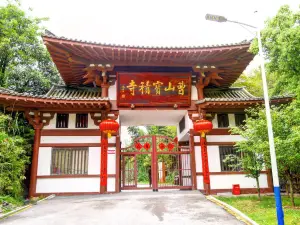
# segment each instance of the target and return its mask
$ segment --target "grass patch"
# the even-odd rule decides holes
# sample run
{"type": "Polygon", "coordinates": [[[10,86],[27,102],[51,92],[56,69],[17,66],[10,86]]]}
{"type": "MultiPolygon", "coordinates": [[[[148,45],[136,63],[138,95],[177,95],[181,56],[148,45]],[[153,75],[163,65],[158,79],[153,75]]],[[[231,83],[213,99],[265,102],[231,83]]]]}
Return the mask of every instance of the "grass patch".
{"type": "Polygon", "coordinates": [[[0,206],[2,213],[5,213],[15,209],[16,208],[24,205],[24,202],[22,198],[17,199],[10,196],[0,196],[0,206]],[[6,202],[10,204],[7,206],[3,206],[3,203],[6,202]]]}
{"type": "MultiPolygon", "coordinates": [[[[216,198],[236,208],[245,214],[256,222],[261,225],[272,225],[277,224],[276,214],[275,207],[275,200],[273,196],[262,196],[262,201],[258,201],[257,196],[251,196],[229,197],[217,196],[216,198]]],[[[282,200],[284,211],[285,225],[300,225],[300,197],[295,197],[296,208],[292,208],[290,199],[286,196],[282,196],[282,200]]]]}

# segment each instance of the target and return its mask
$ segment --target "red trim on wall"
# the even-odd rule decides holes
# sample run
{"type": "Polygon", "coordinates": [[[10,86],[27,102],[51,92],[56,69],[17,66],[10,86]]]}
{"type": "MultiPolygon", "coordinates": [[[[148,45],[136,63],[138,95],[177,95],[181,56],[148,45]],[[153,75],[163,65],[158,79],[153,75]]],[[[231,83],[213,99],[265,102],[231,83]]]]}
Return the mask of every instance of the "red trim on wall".
{"type": "MultiPolygon", "coordinates": [[[[240,171],[225,171],[221,172],[211,172],[208,174],[213,175],[237,175],[246,174],[246,172],[240,171]]],[[[196,175],[199,176],[203,176],[203,173],[201,172],[196,172],[196,175]]],[[[268,171],[261,171],[261,174],[268,174],[268,171]]]]}
{"type": "Polygon", "coordinates": [[[42,196],[48,196],[54,194],[57,196],[67,196],[82,195],[98,195],[101,193],[97,192],[53,192],[51,193],[35,193],[34,195],[35,197],[42,196]]]}
{"type": "MultiPolygon", "coordinates": [[[[212,135],[239,135],[237,134],[231,134],[230,132],[230,128],[216,128],[212,129],[208,134],[207,132],[207,136],[212,135]]],[[[200,136],[200,133],[198,132],[193,131],[194,136],[200,136]]]]}
{"type": "MultiPolygon", "coordinates": [[[[253,194],[257,193],[257,189],[255,188],[241,188],[240,191],[241,189],[241,194],[253,194]]],[[[210,194],[214,194],[228,192],[232,192],[232,189],[211,189],[210,192],[210,194]]],[[[271,193],[273,192],[272,188],[262,188],[260,189],[261,193],[271,193]]]]}
{"type": "MultiPolygon", "coordinates": [[[[101,143],[43,143],[38,147],[100,147],[101,145],[101,143]]],[[[109,142],[108,147],[116,147],[116,144],[114,143],[110,143],[109,142]]]]}
{"type": "MultiPolygon", "coordinates": [[[[236,144],[236,142],[207,142],[207,145],[210,146],[232,146],[236,144]]],[[[195,142],[195,146],[200,146],[200,142],[195,142]]]]}
{"type": "MultiPolygon", "coordinates": [[[[85,174],[76,174],[72,175],[45,175],[37,176],[37,179],[51,179],[55,178],[53,179],[59,178],[57,179],[62,178],[99,178],[100,175],[98,174],[91,174],[93,175],[85,174]]],[[[108,174],[108,178],[113,178],[117,176],[114,174],[108,174]]]]}
{"type": "Polygon", "coordinates": [[[45,129],[41,130],[41,136],[101,136],[101,133],[99,129],[62,129],[59,128],[55,129],[45,129]]]}

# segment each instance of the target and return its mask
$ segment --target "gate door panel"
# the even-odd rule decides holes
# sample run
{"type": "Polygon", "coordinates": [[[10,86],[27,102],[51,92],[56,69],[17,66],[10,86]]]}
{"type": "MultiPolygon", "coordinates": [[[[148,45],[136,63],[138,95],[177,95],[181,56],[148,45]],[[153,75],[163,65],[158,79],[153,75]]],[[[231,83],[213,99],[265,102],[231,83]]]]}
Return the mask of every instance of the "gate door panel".
{"type": "Polygon", "coordinates": [[[156,152],[158,164],[158,171],[157,169],[158,177],[158,189],[192,189],[192,178],[190,160],[190,149],[181,147],[178,146],[177,142],[168,137],[162,136],[156,136],[156,145],[157,147],[156,152]]]}
{"type": "Polygon", "coordinates": [[[153,136],[143,136],[136,139],[132,145],[126,148],[121,148],[121,174],[124,176],[121,176],[122,181],[121,182],[121,189],[125,190],[128,189],[152,189],[152,153],[153,151],[152,142],[153,136]],[[124,165],[124,162],[128,156],[133,156],[134,161],[131,165],[132,170],[131,175],[134,177],[130,180],[134,180],[134,184],[135,185],[131,185],[133,182],[128,182],[126,175],[127,171],[126,166],[126,162],[124,165]]]}
{"type": "Polygon", "coordinates": [[[165,136],[152,136],[144,136],[137,138],[131,146],[121,149],[121,189],[178,189],[192,189],[192,177],[190,159],[190,149],[187,147],[179,147],[177,141],[165,136]]]}

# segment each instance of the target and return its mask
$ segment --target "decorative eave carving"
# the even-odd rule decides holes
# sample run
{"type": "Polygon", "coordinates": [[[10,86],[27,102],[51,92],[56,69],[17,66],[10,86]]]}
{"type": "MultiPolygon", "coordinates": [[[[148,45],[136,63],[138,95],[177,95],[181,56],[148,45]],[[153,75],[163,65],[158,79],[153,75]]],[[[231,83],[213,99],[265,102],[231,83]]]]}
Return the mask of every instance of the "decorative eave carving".
{"type": "Polygon", "coordinates": [[[54,112],[48,113],[44,113],[37,111],[27,111],[29,110],[25,111],[25,117],[28,121],[34,128],[35,129],[41,129],[45,126],[49,125],[50,121],[54,118],[55,113],[54,112]],[[46,116],[46,114],[48,114],[51,116],[46,116]]]}
{"type": "Polygon", "coordinates": [[[103,111],[98,113],[91,112],[93,113],[90,113],[95,125],[98,126],[100,125],[98,124],[100,124],[102,120],[107,119],[117,120],[119,115],[119,112],[117,111],[113,111],[107,112],[103,111]]]}
{"type": "Polygon", "coordinates": [[[198,100],[200,100],[204,99],[204,88],[208,86],[209,84],[213,84],[217,86],[220,86],[220,83],[216,80],[222,80],[222,76],[221,78],[218,74],[218,72],[213,71],[215,72],[208,71],[210,72],[205,72],[199,71],[200,74],[198,82],[197,81],[196,85],[198,96],[198,100]]]}

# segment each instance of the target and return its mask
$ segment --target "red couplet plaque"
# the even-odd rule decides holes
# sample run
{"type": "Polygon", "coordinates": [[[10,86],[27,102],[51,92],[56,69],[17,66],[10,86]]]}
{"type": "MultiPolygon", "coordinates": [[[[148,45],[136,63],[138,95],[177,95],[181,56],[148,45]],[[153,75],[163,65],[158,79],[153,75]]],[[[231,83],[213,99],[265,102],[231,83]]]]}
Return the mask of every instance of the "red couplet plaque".
{"type": "Polygon", "coordinates": [[[143,73],[123,72],[119,72],[117,80],[117,88],[118,86],[117,94],[118,106],[123,107],[121,106],[127,107],[133,104],[136,106],[174,106],[175,104],[178,106],[190,106],[191,98],[191,73],[161,73],[157,72],[153,73],[143,73]]]}

